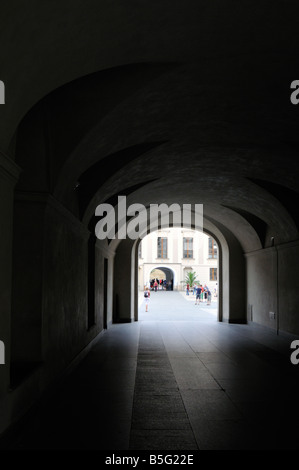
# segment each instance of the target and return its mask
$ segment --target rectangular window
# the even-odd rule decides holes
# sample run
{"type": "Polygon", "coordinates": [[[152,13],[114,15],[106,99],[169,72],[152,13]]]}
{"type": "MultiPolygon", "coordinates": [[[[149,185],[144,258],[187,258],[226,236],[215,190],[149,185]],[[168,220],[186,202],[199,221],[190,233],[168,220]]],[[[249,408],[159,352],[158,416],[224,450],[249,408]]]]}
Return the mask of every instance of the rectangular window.
{"type": "Polygon", "coordinates": [[[216,259],[218,258],[217,245],[214,239],[210,237],[209,238],[209,250],[208,257],[211,259],[216,259]]]}
{"type": "Polygon", "coordinates": [[[183,258],[193,258],[193,238],[189,238],[185,237],[183,239],[183,258]]]}
{"type": "Polygon", "coordinates": [[[210,268],[210,281],[217,281],[217,268],[210,268]]]}
{"type": "Polygon", "coordinates": [[[157,258],[161,258],[166,259],[167,257],[167,238],[165,237],[158,237],[157,242],[157,258]]]}

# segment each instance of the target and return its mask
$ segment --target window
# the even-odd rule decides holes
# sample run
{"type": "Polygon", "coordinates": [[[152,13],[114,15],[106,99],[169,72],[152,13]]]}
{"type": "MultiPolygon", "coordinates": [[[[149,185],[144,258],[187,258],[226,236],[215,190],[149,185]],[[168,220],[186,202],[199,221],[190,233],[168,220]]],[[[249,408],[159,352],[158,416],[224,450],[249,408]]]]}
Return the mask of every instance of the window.
{"type": "Polygon", "coordinates": [[[215,259],[217,259],[218,258],[217,245],[214,239],[210,237],[209,238],[209,247],[208,258],[215,259]]]}
{"type": "Polygon", "coordinates": [[[210,268],[210,281],[217,281],[217,268],[210,268]]]}
{"type": "Polygon", "coordinates": [[[160,258],[167,258],[167,238],[165,237],[158,237],[157,242],[157,257],[160,258]]]}
{"type": "Polygon", "coordinates": [[[193,238],[189,238],[185,237],[183,239],[183,258],[193,258],[193,238]]]}

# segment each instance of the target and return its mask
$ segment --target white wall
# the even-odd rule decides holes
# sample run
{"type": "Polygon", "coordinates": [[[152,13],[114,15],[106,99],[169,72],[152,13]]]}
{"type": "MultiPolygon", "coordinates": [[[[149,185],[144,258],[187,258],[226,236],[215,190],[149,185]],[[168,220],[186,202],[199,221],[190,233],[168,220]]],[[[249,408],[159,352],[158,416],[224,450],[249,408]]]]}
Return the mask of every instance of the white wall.
{"type": "Polygon", "coordinates": [[[207,284],[212,290],[219,281],[210,281],[210,267],[218,268],[218,259],[208,259],[208,236],[202,232],[190,230],[185,230],[181,228],[170,228],[153,232],[146,236],[141,242],[142,246],[141,250],[142,257],[139,261],[139,285],[141,289],[150,280],[150,272],[154,269],[159,266],[167,267],[173,270],[175,279],[173,288],[184,289],[183,283],[181,281],[185,279],[186,268],[197,273],[197,280],[203,284],[207,284]],[[167,259],[161,259],[157,258],[157,237],[167,237],[167,259]],[[189,237],[193,238],[193,259],[183,259],[183,237],[189,237]]]}

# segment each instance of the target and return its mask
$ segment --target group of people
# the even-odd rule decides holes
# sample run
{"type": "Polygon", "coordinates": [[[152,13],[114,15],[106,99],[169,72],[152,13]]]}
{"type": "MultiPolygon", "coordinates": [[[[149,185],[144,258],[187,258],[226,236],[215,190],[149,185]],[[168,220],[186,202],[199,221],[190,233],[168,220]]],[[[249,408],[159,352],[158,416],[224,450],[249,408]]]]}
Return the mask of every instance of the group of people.
{"type": "MultiPolygon", "coordinates": [[[[199,285],[195,284],[192,286],[193,294],[194,295],[196,296],[195,301],[195,305],[199,305],[200,302],[207,302],[207,305],[210,305],[212,295],[210,290],[206,284],[203,287],[200,283],[199,285]]],[[[186,295],[189,295],[190,291],[190,286],[188,283],[186,286],[186,295]]]]}
{"type": "MultiPolygon", "coordinates": [[[[201,301],[202,302],[206,302],[209,306],[211,303],[211,299],[212,295],[210,290],[206,283],[203,287],[201,284],[194,284],[192,287],[193,295],[195,295],[195,305],[199,305],[201,301]]],[[[148,312],[151,290],[157,290],[158,286],[158,279],[150,281],[150,287],[145,286],[144,291],[145,311],[148,312]]],[[[188,283],[186,286],[186,295],[190,295],[190,286],[188,283]]]]}
{"type": "Polygon", "coordinates": [[[172,290],[173,287],[172,280],[171,280],[167,282],[166,279],[160,279],[160,281],[157,277],[156,279],[151,279],[150,284],[150,290],[154,291],[161,290],[172,290]]]}

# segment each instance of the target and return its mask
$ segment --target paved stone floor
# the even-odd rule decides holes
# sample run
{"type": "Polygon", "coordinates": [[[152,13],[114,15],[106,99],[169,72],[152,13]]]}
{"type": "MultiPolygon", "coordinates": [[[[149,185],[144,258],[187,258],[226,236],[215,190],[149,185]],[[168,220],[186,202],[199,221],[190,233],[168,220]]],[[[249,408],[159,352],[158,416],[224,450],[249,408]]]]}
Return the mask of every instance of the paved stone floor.
{"type": "Polygon", "coordinates": [[[8,449],[52,449],[143,450],[180,450],[299,449],[296,427],[299,416],[298,394],[299,382],[299,367],[290,363],[290,343],[293,338],[286,335],[278,335],[274,332],[259,326],[250,325],[236,325],[217,322],[217,304],[195,306],[191,298],[186,299],[185,293],[160,291],[151,295],[149,312],[145,313],[141,297],[139,321],[131,324],[112,325],[100,338],[82,362],[63,382],[54,394],[38,406],[10,442],[8,449]]]}

